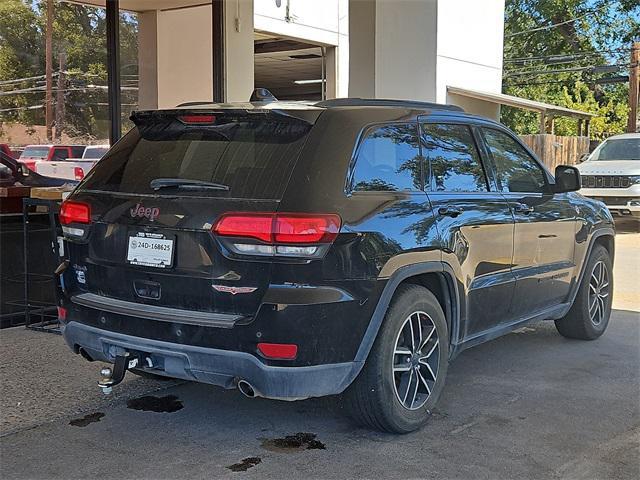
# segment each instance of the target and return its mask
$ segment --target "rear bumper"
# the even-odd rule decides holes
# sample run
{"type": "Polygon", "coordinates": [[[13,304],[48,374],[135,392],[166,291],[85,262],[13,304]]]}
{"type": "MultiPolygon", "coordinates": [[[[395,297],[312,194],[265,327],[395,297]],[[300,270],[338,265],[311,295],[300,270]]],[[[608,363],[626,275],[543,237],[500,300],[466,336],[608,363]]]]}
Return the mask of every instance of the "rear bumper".
{"type": "Polygon", "coordinates": [[[216,385],[226,388],[235,388],[239,380],[245,380],[250,383],[258,396],[275,399],[292,400],[323,396],[341,393],[354,379],[362,366],[362,362],[348,362],[299,367],[282,367],[265,365],[257,358],[249,353],[179,344],[131,336],[104,330],[77,322],[72,321],[63,326],[63,335],[68,345],[77,353],[80,347],[94,360],[113,362],[116,355],[126,352],[141,352],[149,355],[158,368],[147,370],[151,373],[216,385]]]}

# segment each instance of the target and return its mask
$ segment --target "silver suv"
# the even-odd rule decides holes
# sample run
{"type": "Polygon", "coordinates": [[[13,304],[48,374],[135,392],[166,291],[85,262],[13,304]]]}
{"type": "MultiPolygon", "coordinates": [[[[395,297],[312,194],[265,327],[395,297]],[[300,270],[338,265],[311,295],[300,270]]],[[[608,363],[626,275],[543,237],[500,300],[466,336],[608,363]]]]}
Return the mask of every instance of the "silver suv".
{"type": "Polygon", "coordinates": [[[604,202],[612,213],[624,216],[631,216],[640,219],[640,133],[629,133],[610,137],[597,147],[578,168],[581,174],[582,185],[581,194],[604,202]]]}

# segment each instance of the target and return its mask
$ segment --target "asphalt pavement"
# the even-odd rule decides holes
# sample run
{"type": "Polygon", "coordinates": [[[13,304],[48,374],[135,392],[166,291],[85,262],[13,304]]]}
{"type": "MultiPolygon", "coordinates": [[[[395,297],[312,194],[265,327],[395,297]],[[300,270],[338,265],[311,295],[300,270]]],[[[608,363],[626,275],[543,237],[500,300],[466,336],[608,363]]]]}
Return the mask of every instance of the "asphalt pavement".
{"type": "Polygon", "coordinates": [[[4,478],[281,478],[452,478],[510,479],[515,478],[640,479],[640,289],[638,285],[640,238],[636,224],[621,224],[616,244],[614,311],[607,333],[592,343],[568,340],[558,335],[552,322],[537,323],[463,353],[451,365],[444,393],[426,428],[402,437],[374,432],[354,426],[342,410],[339,397],[292,402],[245,398],[239,393],[201,384],[141,379],[128,374],[125,384],[115,387],[113,396],[104,397],[97,387],[99,364],[89,363],[70,353],[59,336],[16,328],[0,330],[0,475],[4,478]]]}

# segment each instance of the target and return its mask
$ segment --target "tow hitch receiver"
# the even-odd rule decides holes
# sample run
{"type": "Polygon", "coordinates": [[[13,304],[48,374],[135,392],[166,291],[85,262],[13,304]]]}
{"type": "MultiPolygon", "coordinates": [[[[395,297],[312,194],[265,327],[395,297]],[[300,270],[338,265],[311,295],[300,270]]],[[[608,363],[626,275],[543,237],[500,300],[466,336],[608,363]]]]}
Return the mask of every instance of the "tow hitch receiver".
{"type": "Polygon", "coordinates": [[[142,358],[141,354],[133,354],[129,352],[125,352],[123,355],[116,355],[113,369],[106,367],[101,369],[100,373],[102,377],[98,383],[98,385],[102,390],[105,395],[112,393],[112,387],[120,383],[124,378],[126,371],[129,369],[135,368],[145,360],[148,366],[152,366],[151,359],[148,357],[142,358]]]}

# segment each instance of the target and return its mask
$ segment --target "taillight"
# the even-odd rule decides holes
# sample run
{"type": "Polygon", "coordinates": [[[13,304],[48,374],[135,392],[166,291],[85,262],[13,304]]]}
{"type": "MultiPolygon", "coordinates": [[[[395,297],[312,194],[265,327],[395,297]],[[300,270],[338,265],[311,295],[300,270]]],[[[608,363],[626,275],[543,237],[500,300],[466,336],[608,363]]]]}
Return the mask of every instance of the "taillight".
{"type": "Polygon", "coordinates": [[[84,172],[82,168],[80,167],[74,167],[74,174],[75,180],[79,181],[83,179],[84,177],[84,172]]]}
{"type": "Polygon", "coordinates": [[[250,215],[238,214],[228,214],[221,217],[213,228],[214,233],[221,236],[252,238],[266,242],[271,243],[273,239],[273,226],[274,214],[268,213],[263,214],[254,214],[250,215]]]}
{"type": "Polygon", "coordinates": [[[263,343],[257,343],[258,349],[263,356],[270,359],[281,359],[290,360],[295,358],[297,354],[298,347],[294,344],[285,344],[263,343]]]}
{"type": "Polygon", "coordinates": [[[66,201],[62,203],[59,215],[60,222],[63,226],[71,224],[87,224],[91,223],[91,209],[89,204],[81,202],[70,201],[66,201]]]}
{"type": "Polygon", "coordinates": [[[338,235],[342,221],[337,214],[258,213],[228,213],[220,217],[212,229],[215,234],[220,237],[233,237],[234,240],[229,243],[230,248],[237,253],[243,254],[315,257],[325,252],[321,247],[332,243],[338,235]],[[241,241],[246,238],[249,242],[241,241]],[[264,243],[255,243],[256,240],[264,243]]]}

